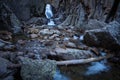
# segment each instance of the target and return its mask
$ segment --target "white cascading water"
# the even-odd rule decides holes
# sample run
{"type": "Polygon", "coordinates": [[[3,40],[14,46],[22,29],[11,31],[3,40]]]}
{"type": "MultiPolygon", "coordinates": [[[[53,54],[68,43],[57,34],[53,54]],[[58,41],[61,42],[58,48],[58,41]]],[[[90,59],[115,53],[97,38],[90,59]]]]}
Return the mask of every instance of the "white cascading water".
{"type": "Polygon", "coordinates": [[[46,4],[46,8],[45,13],[46,17],[49,21],[47,25],[54,26],[55,24],[52,18],[53,16],[52,8],[50,4],[46,4]]]}
{"type": "MultiPolygon", "coordinates": [[[[98,74],[104,71],[108,71],[110,68],[111,67],[106,64],[107,62],[108,61],[104,59],[104,60],[97,62],[92,62],[90,67],[89,65],[87,72],[86,71],[85,75],[91,75],[98,74]]],[[[105,52],[101,52],[101,55],[104,56],[107,54],[105,52]]]]}

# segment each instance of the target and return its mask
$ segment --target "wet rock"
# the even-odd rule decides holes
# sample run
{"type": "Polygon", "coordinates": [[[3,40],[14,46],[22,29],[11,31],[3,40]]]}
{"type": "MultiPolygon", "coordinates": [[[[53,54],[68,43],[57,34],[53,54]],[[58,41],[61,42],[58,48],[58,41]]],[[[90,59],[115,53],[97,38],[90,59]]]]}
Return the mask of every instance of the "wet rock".
{"type": "Polygon", "coordinates": [[[52,80],[53,78],[53,76],[56,70],[56,65],[54,61],[49,60],[41,61],[37,60],[33,60],[26,58],[21,58],[22,67],[21,68],[21,76],[23,80],[52,80]]]}
{"type": "Polygon", "coordinates": [[[11,70],[7,68],[9,66],[7,65],[12,65],[12,63],[5,59],[0,57],[0,79],[3,80],[13,80],[13,74],[16,72],[13,70],[11,70]],[[10,76],[11,76],[11,77],[10,78],[10,76]]]}
{"type": "Polygon", "coordinates": [[[96,46],[105,48],[113,50],[119,50],[120,48],[120,24],[119,23],[114,21],[115,22],[112,22],[109,24],[105,26],[105,28],[100,29],[90,30],[86,31],[84,38],[84,41],[87,45],[92,46],[96,46]]]}
{"type": "Polygon", "coordinates": [[[55,50],[56,56],[57,56],[62,59],[69,60],[74,59],[78,59],[89,58],[94,56],[93,53],[88,50],[81,50],[77,49],[65,48],[67,49],[60,48],[56,48],[55,50]]]}
{"type": "Polygon", "coordinates": [[[37,38],[39,36],[36,34],[31,34],[30,36],[33,40],[33,38],[37,38]]]}

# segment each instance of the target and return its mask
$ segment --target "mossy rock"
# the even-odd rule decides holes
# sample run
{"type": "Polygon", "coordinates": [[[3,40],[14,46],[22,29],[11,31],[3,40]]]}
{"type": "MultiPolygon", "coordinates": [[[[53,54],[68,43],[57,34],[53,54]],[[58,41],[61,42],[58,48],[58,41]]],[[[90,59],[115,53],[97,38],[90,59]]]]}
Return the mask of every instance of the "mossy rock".
{"type": "Polygon", "coordinates": [[[53,78],[54,73],[55,75],[56,69],[56,65],[55,61],[50,60],[46,60],[42,61],[43,60],[39,61],[41,60],[34,60],[27,58],[23,58],[20,60],[22,60],[21,75],[22,79],[25,80],[52,80],[53,78]]]}

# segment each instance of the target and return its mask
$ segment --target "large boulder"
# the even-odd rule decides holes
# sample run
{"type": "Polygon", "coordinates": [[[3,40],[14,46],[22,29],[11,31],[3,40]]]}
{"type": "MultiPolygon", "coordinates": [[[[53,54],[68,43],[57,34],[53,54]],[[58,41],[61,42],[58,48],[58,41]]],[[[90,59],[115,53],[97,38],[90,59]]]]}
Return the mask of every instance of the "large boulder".
{"type": "Polygon", "coordinates": [[[8,69],[8,65],[12,65],[13,64],[9,61],[5,59],[0,57],[0,80],[15,80],[13,78],[13,74],[16,72],[14,70],[8,69]]]}
{"type": "Polygon", "coordinates": [[[42,61],[38,60],[34,60],[26,58],[21,58],[22,65],[21,70],[21,76],[23,80],[52,80],[53,78],[53,76],[56,70],[56,66],[55,61],[48,60],[42,61]]]}
{"type": "Polygon", "coordinates": [[[96,46],[105,48],[113,50],[119,50],[120,48],[120,24],[118,22],[114,21],[115,22],[112,22],[105,26],[105,28],[99,29],[90,30],[86,31],[84,38],[84,41],[87,45],[92,46],[96,46]]]}
{"type": "Polygon", "coordinates": [[[1,27],[0,25],[0,30],[8,30],[12,32],[17,33],[21,32],[21,25],[22,25],[18,18],[16,16],[13,12],[5,3],[1,2],[0,3],[0,23],[1,27]]]}
{"type": "Polygon", "coordinates": [[[7,4],[7,7],[8,5],[11,9],[19,19],[25,21],[29,19],[30,19],[31,16],[39,16],[43,15],[44,11],[45,4],[45,0],[11,0],[13,1],[7,0],[0,0],[7,4]]]}
{"type": "Polygon", "coordinates": [[[99,29],[105,27],[107,24],[105,22],[97,20],[98,19],[90,19],[87,24],[81,26],[80,28],[86,30],[99,29]]]}

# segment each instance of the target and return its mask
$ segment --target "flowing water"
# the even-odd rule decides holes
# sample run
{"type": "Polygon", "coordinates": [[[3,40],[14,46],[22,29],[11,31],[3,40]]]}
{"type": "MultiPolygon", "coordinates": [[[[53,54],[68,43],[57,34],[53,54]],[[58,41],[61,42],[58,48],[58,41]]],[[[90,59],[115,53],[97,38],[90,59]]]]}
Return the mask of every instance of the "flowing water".
{"type": "Polygon", "coordinates": [[[52,18],[53,18],[53,14],[51,5],[49,4],[46,5],[45,13],[46,17],[49,21],[48,21],[47,25],[54,26],[55,24],[52,18]]]}
{"type": "MultiPolygon", "coordinates": [[[[54,77],[54,80],[120,80],[120,68],[119,64],[111,63],[110,63],[106,60],[101,60],[103,61],[93,62],[92,62],[88,64],[81,65],[69,66],[65,66],[59,67],[59,71],[58,69],[54,77]]],[[[105,53],[100,53],[104,56],[105,56],[105,53]]]]}

